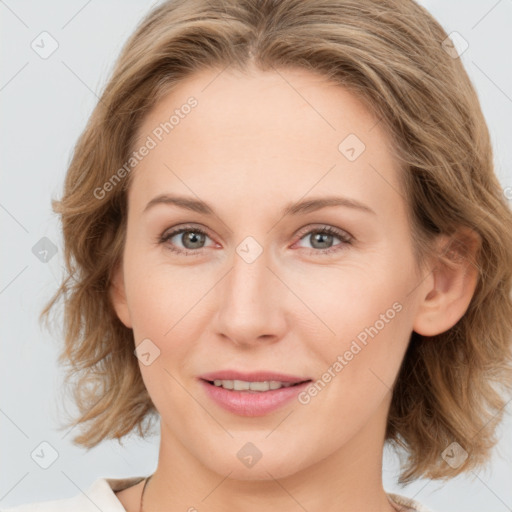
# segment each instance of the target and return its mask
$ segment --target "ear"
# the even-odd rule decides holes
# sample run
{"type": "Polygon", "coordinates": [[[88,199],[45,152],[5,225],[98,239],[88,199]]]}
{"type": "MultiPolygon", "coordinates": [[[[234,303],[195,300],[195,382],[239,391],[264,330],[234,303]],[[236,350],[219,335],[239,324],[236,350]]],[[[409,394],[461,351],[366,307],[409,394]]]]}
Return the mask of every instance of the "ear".
{"type": "Polygon", "coordinates": [[[109,297],[119,319],[127,328],[132,328],[131,318],[127,303],[126,296],[123,271],[121,262],[118,262],[113,272],[109,289],[109,297]]]}
{"type": "Polygon", "coordinates": [[[426,285],[417,313],[413,327],[414,331],[421,335],[432,336],[443,333],[455,325],[466,312],[474,293],[478,280],[477,256],[481,243],[481,238],[476,232],[468,228],[460,228],[455,234],[449,237],[445,235],[438,239],[437,251],[433,267],[431,279],[425,280],[426,285]]]}

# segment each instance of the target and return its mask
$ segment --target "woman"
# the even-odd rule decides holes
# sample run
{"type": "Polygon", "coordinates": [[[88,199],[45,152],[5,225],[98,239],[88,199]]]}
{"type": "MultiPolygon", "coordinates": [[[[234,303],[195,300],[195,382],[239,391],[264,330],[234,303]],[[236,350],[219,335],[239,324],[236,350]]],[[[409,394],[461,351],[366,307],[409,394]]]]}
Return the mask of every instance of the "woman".
{"type": "MultiPolygon", "coordinates": [[[[121,439],[135,428],[144,436],[150,420],[160,417],[159,465],[150,477],[96,480],[84,496],[39,505],[45,510],[96,508],[122,511],[191,510],[425,511],[420,503],[382,489],[382,450],[387,441],[404,457],[400,483],[421,477],[450,478],[486,462],[507,397],[497,389],[512,386],[511,355],[512,216],[495,175],[488,132],[475,91],[446,33],[427,11],[412,1],[191,0],[167,2],[152,10],[126,44],[106,88],[75,149],[62,199],[52,205],[62,218],[68,274],[43,316],[65,295],[66,339],[60,362],[70,362],[75,400],[82,414],[71,423],[85,427],[75,443],[90,448],[109,438],[121,439]]],[[[34,511],[34,503],[16,510],[34,511]]]]}

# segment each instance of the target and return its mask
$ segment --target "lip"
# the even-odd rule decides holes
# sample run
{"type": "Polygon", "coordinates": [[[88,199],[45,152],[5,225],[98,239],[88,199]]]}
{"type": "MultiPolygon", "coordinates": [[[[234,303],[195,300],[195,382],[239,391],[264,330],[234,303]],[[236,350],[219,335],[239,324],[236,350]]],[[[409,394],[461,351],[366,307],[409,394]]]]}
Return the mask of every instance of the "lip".
{"type": "Polygon", "coordinates": [[[266,371],[246,373],[235,371],[227,370],[201,375],[199,381],[207,397],[223,409],[240,416],[253,417],[267,415],[291,402],[301,391],[311,383],[310,379],[266,371]],[[271,380],[295,384],[289,387],[261,392],[228,390],[209,383],[215,380],[241,380],[253,382],[262,382],[271,380]]]}
{"type": "Polygon", "coordinates": [[[267,371],[258,371],[246,373],[234,370],[223,370],[221,371],[213,372],[201,375],[200,379],[209,381],[220,380],[239,380],[253,382],[271,381],[272,380],[281,382],[294,384],[308,380],[312,380],[308,377],[302,377],[267,371]]]}

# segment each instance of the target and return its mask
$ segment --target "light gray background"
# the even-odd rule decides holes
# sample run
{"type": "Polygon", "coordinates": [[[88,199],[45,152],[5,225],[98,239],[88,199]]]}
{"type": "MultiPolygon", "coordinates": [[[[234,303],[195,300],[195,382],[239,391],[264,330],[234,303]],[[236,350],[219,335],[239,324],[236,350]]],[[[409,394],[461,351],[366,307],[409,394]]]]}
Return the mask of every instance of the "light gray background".
{"type": "MultiPolygon", "coordinates": [[[[0,100],[2,109],[0,210],[2,242],[2,264],[0,268],[1,355],[0,362],[0,423],[1,429],[0,504],[2,508],[32,501],[71,497],[83,491],[97,478],[150,475],[157,466],[158,436],[144,441],[133,435],[124,441],[124,449],[116,442],[106,442],[88,452],[71,444],[72,433],[58,430],[62,370],[55,364],[60,341],[38,326],[37,319],[43,304],[57,287],[63,266],[58,219],[50,210],[50,197],[60,197],[65,174],[73,146],[94,106],[123,43],[146,12],[154,5],[149,2],[119,0],[106,2],[81,0],[44,2],[0,0],[1,42],[0,100]],[[42,31],[47,31],[58,41],[59,47],[48,59],[42,59],[31,47],[31,43],[42,31]],[[30,455],[44,440],[58,451],[58,459],[47,469],[42,469],[30,455]],[[46,263],[36,258],[31,248],[46,235],[57,247],[57,254],[46,263]]],[[[493,140],[497,173],[504,189],[512,186],[512,147],[510,134],[512,111],[512,75],[510,51],[512,47],[512,0],[451,1],[423,0],[422,4],[439,20],[447,32],[458,31],[470,45],[461,58],[478,92],[493,140]]],[[[475,472],[447,483],[418,481],[404,489],[396,485],[397,459],[386,450],[384,477],[385,490],[411,496],[438,512],[499,511],[512,510],[512,403],[508,404],[508,415],[499,432],[500,440],[488,469],[475,472]]]]}

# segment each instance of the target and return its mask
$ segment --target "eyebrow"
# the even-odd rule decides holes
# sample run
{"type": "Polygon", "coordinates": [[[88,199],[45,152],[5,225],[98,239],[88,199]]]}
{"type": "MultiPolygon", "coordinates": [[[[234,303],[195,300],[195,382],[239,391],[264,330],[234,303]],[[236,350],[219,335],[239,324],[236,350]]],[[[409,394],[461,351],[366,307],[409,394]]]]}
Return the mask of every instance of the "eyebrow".
{"type": "MultiPolygon", "coordinates": [[[[309,213],[326,207],[339,206],[355,209],[376,215],[375,211],[368,206],[356,200],[350,198],[339,196],[327,196],[325,197],[319,197],[288,204],[282,211],[282,217],[293,215],[292,216],[309,213]]],[[[149,201],[143,211],[145,213],[152,208],[159,204],[174,205],[184,209],[211,216],[215,215],[214,210],[208,203],[190,197],[165,194],[160,194],[149,201]]]]}

